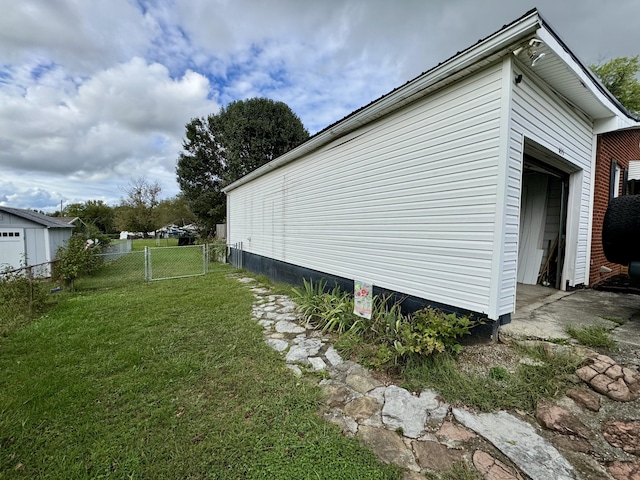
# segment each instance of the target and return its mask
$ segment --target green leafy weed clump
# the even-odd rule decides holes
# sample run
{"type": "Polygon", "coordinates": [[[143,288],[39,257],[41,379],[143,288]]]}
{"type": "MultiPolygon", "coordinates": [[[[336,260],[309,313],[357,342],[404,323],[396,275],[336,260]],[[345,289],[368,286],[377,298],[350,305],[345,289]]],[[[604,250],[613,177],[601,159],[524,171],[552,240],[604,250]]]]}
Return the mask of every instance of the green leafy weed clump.
{"type": "Polygon", "coordinates": [[[593,348],[602,348],[608,350],[615,348],[615,342],[610,335],[610,329],[600,325],[594,325],[578,328],[570,326],[566,328],[566,332],[573,338],[583,345],[593,348]]]}
{"type": "Polygon", "coordinates": [[[444,352],[459,353],[462,347],[459,342],[460,337],[470,334],[472,328],[480,322],[452,314],[446,314],[436,309],[426,308],[411,314],[404,314],[399,303],[391,301],[389,296],[374,296],[372,316],[368,319],[354,315],[353,297],[336,286],[330,291],[324,281],[316,282],[304,280],[303,287],[293,289],[300,311],[307,322],[319,330],[337,333],[341,336],[336,345],[347,355],[356,354],[363,363],[376,367],[395,366],[404,363],[411,358],[431,355],[444,352]]]}

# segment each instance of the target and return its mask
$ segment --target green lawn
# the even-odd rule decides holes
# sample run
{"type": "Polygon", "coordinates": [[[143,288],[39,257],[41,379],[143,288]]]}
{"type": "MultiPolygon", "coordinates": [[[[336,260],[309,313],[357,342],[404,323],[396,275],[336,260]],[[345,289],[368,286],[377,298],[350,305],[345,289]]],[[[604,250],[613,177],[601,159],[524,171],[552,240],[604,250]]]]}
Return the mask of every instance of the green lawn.
{"type": "Polygon", "coordinates": [[[207,276],[147,283],[134,282],[121,286],[62,294],[56,306],[45,316],[0,339],[0,478],[82,479],[87,478],[175,479],[198,478],[225,479],[399,479],[397,469],[380,465],[369,451],[361,448],[355,440],[342,437],[337,428],[323,421],[317,414],[319,389],[292,375],[285,366],[281,356],[265,345],[261,328],[250,319],[252,293],[237,281],[224,277],[231,269],[215,265],[207,276]]]}

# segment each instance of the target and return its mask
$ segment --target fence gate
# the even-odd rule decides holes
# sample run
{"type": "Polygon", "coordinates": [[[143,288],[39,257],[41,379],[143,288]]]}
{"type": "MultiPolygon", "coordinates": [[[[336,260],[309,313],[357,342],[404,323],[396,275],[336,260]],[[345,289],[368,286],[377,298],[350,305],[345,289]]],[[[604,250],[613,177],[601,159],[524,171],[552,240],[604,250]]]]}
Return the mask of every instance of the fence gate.
{"type": "Polygon", "coordinates": [[[208,250],[205,245],[195,245],[191,246],[167,247],[145,247],[144,256],[145,280],[149,281],[205,275],[208,270],[208,250]]]}

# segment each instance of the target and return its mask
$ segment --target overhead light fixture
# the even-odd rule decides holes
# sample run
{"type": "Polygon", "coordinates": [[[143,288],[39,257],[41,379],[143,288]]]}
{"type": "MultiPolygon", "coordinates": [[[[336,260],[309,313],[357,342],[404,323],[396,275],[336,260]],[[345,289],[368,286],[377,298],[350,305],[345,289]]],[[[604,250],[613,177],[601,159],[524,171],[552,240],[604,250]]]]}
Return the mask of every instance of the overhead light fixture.
{"type": "Polygon", "coordinates": [[[533,67],[547,54],[545,53],[540,53],[532,52],[532,54],[530,54],[531,66],[532,67],[533,67]]]}
{"type": "Polygon", "coordinates": [[[526,50],[530,63],[531,67],[533,67],[547,54],[543,52],[540,53],[535,49],[543,45],[543,41],[539,39],[534,37],[527,42],[519,46],[512,51],[515,56],[519,56],[522,52],[526,50]]]}

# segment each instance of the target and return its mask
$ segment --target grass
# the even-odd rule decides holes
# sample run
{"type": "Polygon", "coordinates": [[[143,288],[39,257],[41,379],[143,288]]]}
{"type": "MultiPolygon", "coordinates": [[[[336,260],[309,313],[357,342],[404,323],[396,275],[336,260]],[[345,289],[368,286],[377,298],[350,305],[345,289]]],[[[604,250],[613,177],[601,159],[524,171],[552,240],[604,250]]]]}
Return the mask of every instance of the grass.
{"type": "Polygon", "coordinates": [[[610,350],[614,348],[616,344],[614,340],[611,338],[610,329],[606,327],[598,325],[593,325],[591,326],[577,328],[570,326],[566,327],[566,332],[573,338],[583,345],[593,348],[600,348],[610,350]]]}
{"type": "Polygon", "coordinates": [[[570,355],[558,353],[550,354],[542,348],[522,347],[521,354],[537,361],[534,365],[526,364],[519,364],[515,372],[511,373],[500,367],[494,367],[487,376],[465,373],[459,369],[453,356],[444,354],[428,357],[420,361],[411,362],[401,370],[407,388],[415,392],[429,387],[439,392],[447,402],[454,404],[462,404],[475,407],[483,411],[491,411],[499,409],[519,409],[532,412],[540,399],[554,397],[563,392],[568,382],[578,365],[579,359],[570,355]]]}
{"type": "Polygon", "coordinates": [[[395,467],[380,465],[369,450],[362,448],[355,440],[343,437],[338,428],[325,422],[317,414],[319,390],[291,374],[278,354],[265,345],[261,328],[249,318],[253,296],[245,286],[224,276],[232,270],[217,265],[208,276],[148,283],[142,282],[64,295],[48,314],[0,339],[0,479],[39,478],[65,479],[110,478],[306,479],[310,478],[355,479],[397,479],[401,476],[395,467]]]}
{"type": "Polygon", "coordinates": [[[143,251],[145,247],[155,248],[156,247],[168,247],[178,246],[178,237],[173,237],[165,239],[132,239],[132,251],[143,251]]]}
{"type": "Polygon", "coordinates": [[[602,318],[605,320],[610,321],[619,325],[624,325],[627,321],[627,320],[617,317],[608,316],[604,316],[600,318],[602,318]]]}
{"type": "Polygon", "coordinates": [[[244,274],[249,277],[255,278],[258,285],[259,284],[268,287],[274,295],[284,295],[291,296],[293,287],[290,285],[285,283],[277,282],[272,281],[268,276],[263,274],[257,275],[247,271],[243,271],[243,275],[244,274]]]}

